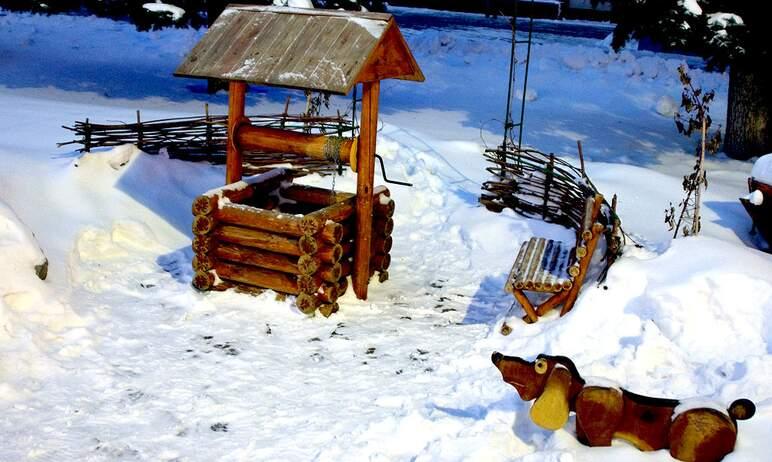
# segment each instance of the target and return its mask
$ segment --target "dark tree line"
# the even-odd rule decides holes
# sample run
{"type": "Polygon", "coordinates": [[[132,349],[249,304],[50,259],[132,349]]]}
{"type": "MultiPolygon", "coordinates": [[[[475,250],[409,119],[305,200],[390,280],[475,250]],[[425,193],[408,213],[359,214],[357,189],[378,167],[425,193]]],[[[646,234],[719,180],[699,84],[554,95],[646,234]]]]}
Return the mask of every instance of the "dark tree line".
{"type": "MultiPolygon", "coordinates": [[[[230,1],[218,0],[164,0],[164,3],[176,6],[185,10],[183,17],[175,21],[171,14],[164,12],[153,12],[142,7],[144,3],[153,3],[156,0],[51,0],[47,1],[35,0],[0,0],[0,8],[16,11],[26,11],[44,14],[72,14],[93,15],[128,21],[136,25],[139,30],[148,30],[166,27],[199,27],[209,25],[222,11],[230,1]]],[[[382,0],[311,0],[316,8],[356,10],[363,6],[370,11],[385,11],[385,6],[382,0]]],[[[263,5],[272,4],[271,0],[235,2],[263,5]]]]}

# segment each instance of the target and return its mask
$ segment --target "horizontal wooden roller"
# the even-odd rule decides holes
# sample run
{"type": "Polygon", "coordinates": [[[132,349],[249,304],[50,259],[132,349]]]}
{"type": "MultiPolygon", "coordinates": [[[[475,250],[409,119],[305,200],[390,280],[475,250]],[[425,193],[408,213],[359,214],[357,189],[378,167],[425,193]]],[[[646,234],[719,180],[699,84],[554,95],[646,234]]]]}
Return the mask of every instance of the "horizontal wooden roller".
{"type": "Polygon", "coordinates": [[[298,256],[309,254],[314,254],[318,249],[318,244],[315,238],[305,235],[298,238],[289,237],[259,230],[230,225],[225,225],[217,227],[213,234],[215,238],[221,241],[247,247],[251,247],[289,255],[298,256]]]}
{"type": "Polygon", "coordinates": [[[302,255],[299,257],[232,244],[221,243],[213,249],[213,255],[222,260],[279,271],[290,274],[299,275],[307,275],[315,273],[319,268],[318,260],[309,255],[302,255]]]}
{"type": "Polygon", "coordinates": [[[317,187],[296,184],[292,184],[280,189],[279,193],[282,198],[304,203],[323,206],[328,206],[340,201],[353,197],[355,194],[344,192],[339,192],[317,187]]]}
{"type": "Polygon", "coordinates": [[[250,151],[279,152],[306,156],[314,159],[330,161],[335,159],[342,163],[352,165],[352,169],[356,170],[357,138],[343,138],[335,136],[307,134],[298,132],[266,127],[258,127],[243,123],[238,129],[235,138],[236,145],[243,150],[250,151]]]}
{"type": "Polygon", "coordinates": [[[303,276],[295,276],[282,272],[229,262],[217,261],[215,265],[215,271],[218,277],[224,280],[236,282],[262,288],[269,289],[293,295],[300,294],[298,279],[303,276]]]}
{"type": "Polygon", "coordinates": [[[320,228],[319,220],[307,219],[284,213],[236,204],[224,204],[215,214],[218,221],[222,223],[234,225],[297,237],[307,234],[315,234],[320,228]]]}

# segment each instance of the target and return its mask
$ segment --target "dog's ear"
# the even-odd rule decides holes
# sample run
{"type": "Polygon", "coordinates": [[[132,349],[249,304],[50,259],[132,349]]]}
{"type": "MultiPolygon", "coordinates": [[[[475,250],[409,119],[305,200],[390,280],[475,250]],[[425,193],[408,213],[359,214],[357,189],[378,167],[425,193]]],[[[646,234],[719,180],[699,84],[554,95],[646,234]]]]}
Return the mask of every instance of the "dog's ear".
{"type": "Polygon", "coordinates": [[[568,419],[570,410],[569,401],[569,391],[572,379],[572,375],[570,371],[562,367],[554,367],[549,373],[543,392],[535,401],[530,411],[530,417],[534,423],[543,428],[550,430],[557,430],[563,427],[568,419]]]}

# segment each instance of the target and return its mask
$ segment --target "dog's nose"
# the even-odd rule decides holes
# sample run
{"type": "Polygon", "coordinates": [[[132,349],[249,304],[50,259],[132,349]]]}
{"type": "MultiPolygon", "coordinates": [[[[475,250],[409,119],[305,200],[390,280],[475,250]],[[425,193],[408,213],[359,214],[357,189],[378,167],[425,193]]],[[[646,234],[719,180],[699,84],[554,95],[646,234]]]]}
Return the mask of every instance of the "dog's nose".
{"type": "Polygon", "coordinates": [[[501,360],[503,357],[503,355],[502,354],[498,352],[494,352],[491,356],[491,360],[494,365],[498,366],[498,364],[501,360]]]}

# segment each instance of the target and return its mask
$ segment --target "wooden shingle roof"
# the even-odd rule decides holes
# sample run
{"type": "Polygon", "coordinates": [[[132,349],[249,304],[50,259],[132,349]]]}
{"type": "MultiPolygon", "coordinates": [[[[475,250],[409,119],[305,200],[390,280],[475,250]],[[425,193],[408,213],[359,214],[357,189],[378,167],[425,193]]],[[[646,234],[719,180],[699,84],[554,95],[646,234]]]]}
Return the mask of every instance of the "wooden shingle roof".
{"type": "Polygon", "coordinates": [[[240,80],[257,84],[317,90],[346,95],[357,82],[374,81],[390,78],[423,81],[424,77],[391,14],[237,5],[229,5],[174,73],[178,76],[240,80]]]}

